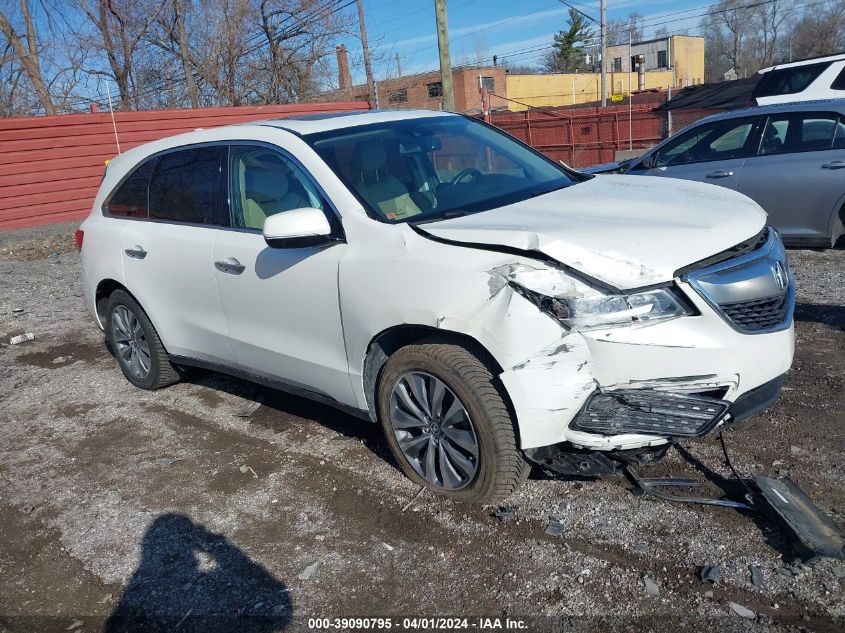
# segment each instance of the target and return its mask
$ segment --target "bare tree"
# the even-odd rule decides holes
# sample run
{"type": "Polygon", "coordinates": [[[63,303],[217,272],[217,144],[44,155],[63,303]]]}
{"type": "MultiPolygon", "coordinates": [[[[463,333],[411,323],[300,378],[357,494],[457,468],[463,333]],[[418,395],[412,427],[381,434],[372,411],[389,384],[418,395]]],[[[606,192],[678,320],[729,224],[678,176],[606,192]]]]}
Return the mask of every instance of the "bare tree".
{"type": "Polygon", "coordinates": [[[50,95],[42,73],[37,29],[32,18],[28,0],[20,0],[20,16],[23,23],[23,33],[18,33],[12,22],[12,16],[0,10],[0,32],[14,53],[16,60],[26,75],[42,107],[47,114],[53,114],[57,112],[55,105],[50,95]]]}
{"type": "Polygon", "coordinates": [[[266,88],[261,89],[262,84],[256,84],[256,91],[263,103],[282,103],[299,101],[315,91],[315,70],[319,61],[334,53],[333,43],[339,32],[349,25],[349,18],[336,12],[336,5],[317,2],[313,0],[260,0],[258,7],[261,32],[266,43],[266,51],[257,57],[257,68],[260,74],[266,72],[266,88]]]}
{"type": "Polygon", "coordinates": [[[827,3],[807,11],[796,21],[788,34],[781,39],[786,39],[787,45],[783,55],[786,59],[810,57],[831,54],[845,50],[845,4],[840,0],[828,0],[827,3]]]}
{"type": "Polygon", "coordinates": [[[644,16],[637,12],[631,12],[626,19],[609,20],[606,27],[607,37],[607,45],[613,45],[626,44],[630,41],[637,42],[643,40],[644,36],[644,28],[642,24],[644,16]]]}
{"type": "Polygon", "coordinates": [[[164,0],[152,0],[148,2],[128,0],[94,0],[94,4],[90,5],[87,0],[79,0],[80,7],[96,31],[101,49],[105,55],[111,72],[93,70],[94,74],[106,74],[113,78],[118,88],[120,105],[124,108],[139,107],[140,99],[139,88],[135,72],[135,66],[142,41],[164,5],[164,0]]]}

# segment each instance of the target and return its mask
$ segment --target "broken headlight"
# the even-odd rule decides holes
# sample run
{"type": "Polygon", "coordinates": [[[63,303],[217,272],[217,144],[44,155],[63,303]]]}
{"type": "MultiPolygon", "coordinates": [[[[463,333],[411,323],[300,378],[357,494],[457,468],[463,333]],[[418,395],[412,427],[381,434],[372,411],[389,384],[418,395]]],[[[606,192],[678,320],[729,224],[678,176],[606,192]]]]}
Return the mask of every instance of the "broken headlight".
{"type": "Polygon", "coordinates": [[[559,271],[535,271],[511,276],[510,283],[514,290],[533,303],[542,311],[570,329],[584,329],[615,326],[643,322],[653,322],[676,318],[694,313],[673,289],[668,287],[627,294],[607,295],[559,271]],[[555,278],[550,278],[550,272],[555,278]]]}

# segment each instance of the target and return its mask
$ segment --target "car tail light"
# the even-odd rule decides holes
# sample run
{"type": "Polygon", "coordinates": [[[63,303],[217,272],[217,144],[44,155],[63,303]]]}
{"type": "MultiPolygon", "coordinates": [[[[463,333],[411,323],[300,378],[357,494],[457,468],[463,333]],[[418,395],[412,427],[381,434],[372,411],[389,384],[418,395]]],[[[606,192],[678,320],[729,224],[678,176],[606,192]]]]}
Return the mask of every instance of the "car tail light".
{"type": "Polygon", "coordinates": [[[84,235],[84,231],[80,229],[76,230],[74,235],[76,244],[77,250],[81,252],[81,250],[83,243],[84,235]]]}

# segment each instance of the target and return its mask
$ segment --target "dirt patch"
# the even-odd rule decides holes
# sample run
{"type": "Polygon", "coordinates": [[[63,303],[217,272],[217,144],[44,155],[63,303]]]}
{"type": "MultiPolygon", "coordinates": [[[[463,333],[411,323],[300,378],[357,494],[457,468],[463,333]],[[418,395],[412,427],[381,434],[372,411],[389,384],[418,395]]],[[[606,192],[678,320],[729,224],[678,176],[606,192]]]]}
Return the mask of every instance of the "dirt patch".
{"type": "Polygon", "coordinates": [[[85,402],[81,403],[68,403],[62,404],[57,407],[57,413],[60,415],[70,419],[83,417],[89,412],[96,409],[98,405],[94,403],[85,402]]]}
{"type": "MultiPolygon", "coordinates": [[[[27,352],[19,355],[16,359],[18,363],[31,365],[37,367],[49,369],[63,367],[78,361],[91,362],[100,362],[108,358],[109,354],[104,344],[79,343],[78,340],[51,346],[43,350],[27,352]]],[[[71,334],[70,339],[80,338],[78,334],[71,334]]]]}
{"type": "Polygon", "coordinates": [[[4,624],[16,631],[65,631],[78,618],[67,614],[86,614],[88,621],[85,630],[91,630],[109,614],[121,593],[120,585],[103,583],[77,560],[67,553],[61,545],[61,533],[57,530],[47,527],[30,507],[16,508],[5,503],[0,504],[0,567],[7,569],[0,593],[0,630],[5,630],[4,624]],[[8,575],[8,570],[14,570],[14,576],[8,575]]]}
{"type": "Polygon", "coordinates": [[[76,250],[73,232],[69,233],[38,235],[11,242],[5,242],[0,245],[0,260],[32,261],[74,252],[76,250]]]}

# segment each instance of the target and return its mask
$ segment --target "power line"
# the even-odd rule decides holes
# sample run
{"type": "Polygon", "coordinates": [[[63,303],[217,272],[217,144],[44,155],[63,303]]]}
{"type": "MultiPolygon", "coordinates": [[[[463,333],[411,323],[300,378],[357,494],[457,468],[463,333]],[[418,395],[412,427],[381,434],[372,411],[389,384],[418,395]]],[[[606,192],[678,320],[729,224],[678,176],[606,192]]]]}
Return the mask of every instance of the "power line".
{"type": "MultiPolygon", "coordinates": [[[[763,0],[749,4],[737,6],[716,10],[709,10],[701,14],[668,20],[660,21],[645,25],[646,28],[651,28],[680,21],[725,13],[732,11],[741,11],[773,3],[778,0],[763,0]]],[[[498,59],[528,56],[526,60],[544,51],[552,49],[555,45],[540,45],[526,49],[518,49],[495,54],[498,59]]],[[[815,0],[817,1],[798,5],[793,5],[786,9],[784,13],[796,12],[820,4],[824,4],[827,0],[815,0]]],[[[706,5],[692,9],[648,17],[645,17],[635,22],[649,21],[704,8],[708,8],[712,5],[706,5]]],[[[479,63],[492,61],[492,55],[479,61],[479,63]]],[[[704,28],[700,26],[685,30],[698,30],[704,28]]]]}

